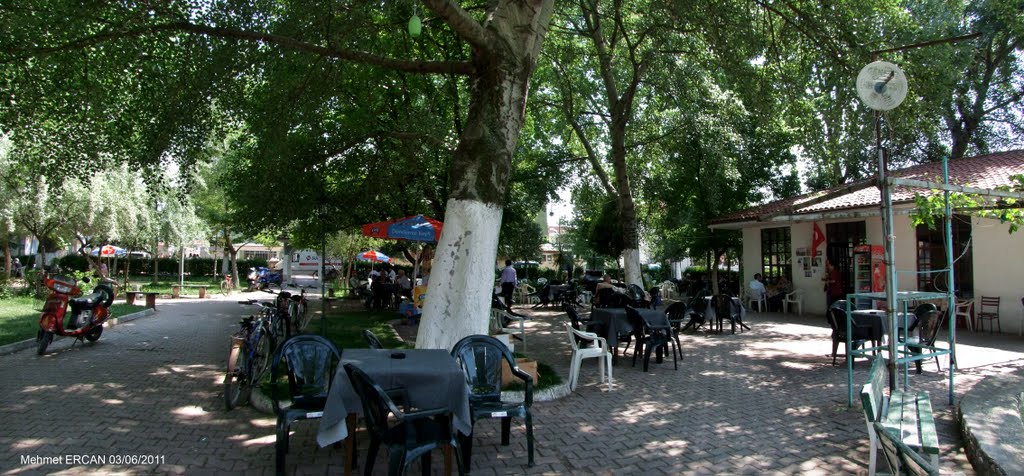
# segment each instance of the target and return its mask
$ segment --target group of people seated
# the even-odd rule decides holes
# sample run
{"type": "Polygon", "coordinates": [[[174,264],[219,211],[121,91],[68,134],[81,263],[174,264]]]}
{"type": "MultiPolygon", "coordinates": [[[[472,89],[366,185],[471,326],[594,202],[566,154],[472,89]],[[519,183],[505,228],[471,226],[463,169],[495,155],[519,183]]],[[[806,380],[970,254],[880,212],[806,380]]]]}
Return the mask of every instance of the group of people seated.
{"type": "Polygon", "coordinates": [[[402,297],[412,299],[413,282],[406,274],[405,270],[401,269],[396,270],[391,266],[386,265],[382,270],[373,269],[367,276],[369,293],[365,302],[365,306],[373,309],[396,308],[402,297]]]}
{"type": "Polygon", "coordinates": [[[792,284],[784,275],[766,284],[761,274],[757,273],[752,281],[748,284],[748,288],[751,298],[759,300],[763,297],[766,299],[768,311],[782,311],[784,297],[789,293],[793,292],[794,289],[792,284]]]}

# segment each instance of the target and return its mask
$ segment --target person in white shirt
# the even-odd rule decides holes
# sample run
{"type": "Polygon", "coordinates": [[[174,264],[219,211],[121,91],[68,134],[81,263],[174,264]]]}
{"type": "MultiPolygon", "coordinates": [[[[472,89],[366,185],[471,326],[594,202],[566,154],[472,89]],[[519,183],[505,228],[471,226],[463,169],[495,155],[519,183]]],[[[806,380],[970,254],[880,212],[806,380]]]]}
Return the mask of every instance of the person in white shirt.
{"type": "Polygon", "coordinates": [[[748,284],[748,290],[749,288],[751,298],[759,300],[763,299],[766,293],[766,288],[762,280],[762,275],[758,273],[754,275],[754,279],[748,284]]]}
{"type": "Polygon", "coordinates": [[[506,306],[511,310],[512,304],[512,297],[518,281],[516,271],[511,260],[505,260],[506,267],[501,271],[500,283],[506,306]]]}

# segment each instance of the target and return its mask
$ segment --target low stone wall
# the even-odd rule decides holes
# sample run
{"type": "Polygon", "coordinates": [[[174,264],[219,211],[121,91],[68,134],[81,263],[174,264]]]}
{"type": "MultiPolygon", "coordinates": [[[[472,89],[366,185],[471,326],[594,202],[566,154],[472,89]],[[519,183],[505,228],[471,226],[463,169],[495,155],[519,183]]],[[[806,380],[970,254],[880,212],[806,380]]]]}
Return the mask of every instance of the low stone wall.
{"type": "Polygon", "coordinates": [[[1024,422],[1022,422],[1022,398],[1024,398],[1024,370],[1016,373],[990,377],[977,385],[961,399],[958,411],[958,418],[967,456],[978,474],[1011,475],[1024,474],[1024,422]]]}

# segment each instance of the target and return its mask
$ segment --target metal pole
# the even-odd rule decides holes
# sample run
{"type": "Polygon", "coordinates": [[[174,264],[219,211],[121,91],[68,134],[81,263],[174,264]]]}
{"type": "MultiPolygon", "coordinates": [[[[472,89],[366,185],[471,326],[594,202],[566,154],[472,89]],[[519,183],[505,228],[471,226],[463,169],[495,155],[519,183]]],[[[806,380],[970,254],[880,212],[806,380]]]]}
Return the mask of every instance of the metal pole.
{"type": "MultiPolygon", "coordinates": [[[[944,190],[945,230],[945,242],[947,266],[947,315],[949,323],[949,346],[951,353],[948,380],[948,396],[950,406],[954,403],[954,367],[956,360],[955,344],[956,340],[954,311],[955,307],[953,255],[952,242],[952,211],[950,201],[950,191],[944,190]]],[[[948,158],[943,157],[943,183],[949,185],[948,158]]]]}
{"type": "Polygon", "coordinates": [[[888,362],[890,390],[896,391],[896,361],[898,357],[896,315],[897,310],[896,295],[897,284],[894,259],[894,237],[892,208],[890,188],[886,179],[887,169],[884,150],[881,141],[881,112],[875,111],[875,130],[876,146],[878,154],[878,176],[881,199],[881,214],[883,229],[884,260],[886,267],[886,313],[889,331],[889,349],[890,357],[888,362]]]}

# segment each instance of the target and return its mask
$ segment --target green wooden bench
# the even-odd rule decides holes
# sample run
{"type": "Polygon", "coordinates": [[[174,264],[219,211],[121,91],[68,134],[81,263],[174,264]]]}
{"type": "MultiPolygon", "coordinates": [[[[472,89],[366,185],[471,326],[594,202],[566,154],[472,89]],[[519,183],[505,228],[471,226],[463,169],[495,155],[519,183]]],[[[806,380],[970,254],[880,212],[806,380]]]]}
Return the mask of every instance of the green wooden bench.
{"type": "Polygon", "coordinates": [[[899,436],[902,443],[929,456],[933,467],[938,467],[939,445],[928,392],[912,393],[893,390],[887,398],[883,391],[888,387],[889,377],[888,369],[882,355],[877,355],[874,360],[870,370],[868,380],[861,390],[861,398],[870,441],[869,476],[875,476],[878,439],[874,426],[875,421],[899,436]]]}

